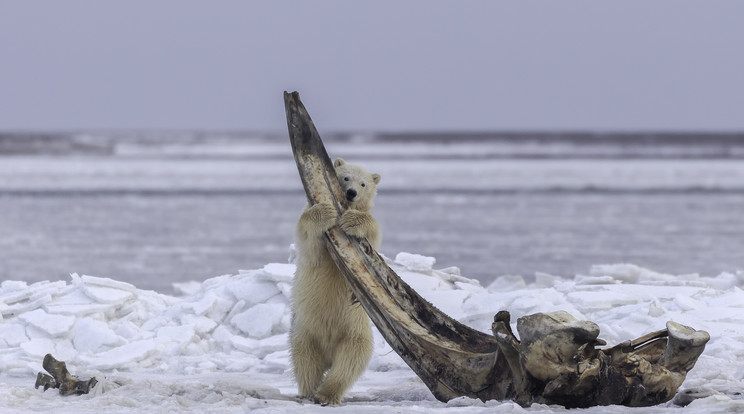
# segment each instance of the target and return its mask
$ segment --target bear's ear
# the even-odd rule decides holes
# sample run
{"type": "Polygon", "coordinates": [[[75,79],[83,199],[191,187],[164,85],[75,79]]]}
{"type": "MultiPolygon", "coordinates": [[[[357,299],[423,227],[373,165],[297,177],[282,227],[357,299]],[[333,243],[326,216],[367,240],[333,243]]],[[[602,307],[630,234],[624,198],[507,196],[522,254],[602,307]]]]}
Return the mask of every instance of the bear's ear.
{"type": "Polygon", "coordinates": [[[376,185],[379,184],[381,177],[379,174],[375,173],[373,173],[372,176],[372,178],[374,182],[376,185]]]}
{"type": "Polygon", "coordinates": [[[334,162],[334,167],[337,168],[345,164],[345,161],[341,158],[337,158],[334,162]]]}

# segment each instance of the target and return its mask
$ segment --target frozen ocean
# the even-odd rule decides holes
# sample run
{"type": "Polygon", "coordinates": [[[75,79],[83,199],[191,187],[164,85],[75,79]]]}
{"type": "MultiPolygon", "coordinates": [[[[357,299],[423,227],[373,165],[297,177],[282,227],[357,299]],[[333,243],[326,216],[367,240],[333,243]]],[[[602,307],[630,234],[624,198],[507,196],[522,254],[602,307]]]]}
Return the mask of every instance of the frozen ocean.
{"type": "MultiPolygon", "coordinates": [[[[637,134],[335,134],[322,132],[330,155],[361,164],[382,175],[374,211],[383,229],[382,252],[392,256],[403,250],[436,257],[442,266],[460,266],[464,273],[486,284],[500,275],[519,275],[531,279],[537,271],[569,277],[587,271],[592,264],[628,262],[666,272],[714,275],[721,271],[744,268],[744,136],[680,134],[650,136],[637,134]]],[[[195,281],[286,260],[294,226],[305,200],[286,134],[107,132],[0,136],[0,278],[25,281],[67,280],[72,272],[110,277],[169,294],[174,282],[195,281]]]]}
{"type": "MultiPolygon", "coordinates": [[[[266,412],[527,413],[580,412],[539,404],[524,408],[510,401],[481,401],[462,397],[440,403],[376,331],[372,362],[338,407],[323,407],[298,398],[290,367],[287,334],[290,322],[289,298],[294,268],[289,261],[294,224],[305,201],[286,135],[276,134],[106,133],[0,135],[0,406],[4,413],[266,412]],[[64,397],[32,387],[47,352],[64,361],[73,374],[99,380],[89,395],[64,397]]],[[[670,320],[710,332],[711,340],[672,402],[640,409],[615,406],[584,409],[581,413],[744,413],[744,219],[744,136],[675,134],[657,137],[629,134],[438,134],[434,135],[324,134],[329,155],[362,164],[383,175],[374,212],[383,229],[382,253],[390,267],[432,304],[466,325],[488,333],[495,312],[507,309],[515,319],[532,313],[562,310],[600,326],[600,337],[611,346],[663,328],[670,320]]]]}

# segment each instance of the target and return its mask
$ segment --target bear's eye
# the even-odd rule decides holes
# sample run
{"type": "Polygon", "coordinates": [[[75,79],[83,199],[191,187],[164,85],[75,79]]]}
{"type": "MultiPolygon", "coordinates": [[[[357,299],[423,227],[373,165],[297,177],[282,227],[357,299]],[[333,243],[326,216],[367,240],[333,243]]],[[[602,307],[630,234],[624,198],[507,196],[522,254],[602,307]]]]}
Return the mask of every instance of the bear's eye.
{"type": "Polygon", "coordinates": [[[344,177],[344,181],[349,181],[349,177],[344,177]]]}
{"type": "Polygon", "coordinates": [[[363,183],[360,185],[363,187],[365,187],[365,184],[363,183]]]}

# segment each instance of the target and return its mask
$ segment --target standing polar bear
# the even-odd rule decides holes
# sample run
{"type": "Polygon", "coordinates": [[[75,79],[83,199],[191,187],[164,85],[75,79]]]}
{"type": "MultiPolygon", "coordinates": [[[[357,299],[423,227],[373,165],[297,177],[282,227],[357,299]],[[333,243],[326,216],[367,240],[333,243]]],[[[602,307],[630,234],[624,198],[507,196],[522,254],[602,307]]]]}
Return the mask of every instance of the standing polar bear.
{"type": "Polygon", "coordinates": [[[305,208],[296,226],[297,267],[292,290],[292,320],[290,334],[290,344],[293,367],[301,398],[311,398],[322,404],[339,404],[344,394],[365,370],[373,350],[373,341],[369,318],[360,304],[355,301],[349,286],[328,252],[324,239],[324,232],[337,224],[345,233],[355,237],[366,238],[376,250],[381,243],[381,233],[378,223],[370,213],[380,178],[380,174],[372,174],[360,166],[347,163],[339,157],[334,163],[336,173],[348,203],[348,208],[339,218],[337,211],[333,206],[321,203],[305,208]]]}

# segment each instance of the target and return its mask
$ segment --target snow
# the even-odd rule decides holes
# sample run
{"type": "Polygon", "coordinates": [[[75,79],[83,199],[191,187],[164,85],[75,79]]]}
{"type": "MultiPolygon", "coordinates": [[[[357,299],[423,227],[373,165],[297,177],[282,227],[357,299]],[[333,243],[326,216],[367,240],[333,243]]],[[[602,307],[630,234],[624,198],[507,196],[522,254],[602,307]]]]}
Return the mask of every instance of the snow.
{"type": "MultiPolygon", "coordinates": [[[[341,406],[327,409],[298,399],[290,368],[287,338],[290,321],[289,297],[295,265],[274,263],[261,268],[213,278],[200,283],[179,284],[177,297],[139,289],[128,283],[99,277],[71,275],[70,281],[33,283],[6,281],[0,285],[0,401],[4,414],[51,410],[64,413],[119,412],[343,412],[549,413],[571,411],[561,407],[536,405],[525,409],[509,401],[479,401],[461,397],[446,403],[437,402],[419,379],[375,331],[375,351],[367,371],[351,389],[341,406]],[[72,373],[82,377],[96,376],[100,384],[87,396],[60,397],[53,389],[45,393],[32,387],[46,352],[65,362],[72,373]]],[[[744,406],[744,271],[731,271],[712,276],[664,274],[630,264],[594,265],[587,274],[567,277],[538,273],[530,284],[522,276],[504,275],[486,287],[459,274],[458,268],[435,269],[435,258],[402,252],[387,262],[400,276],[436,306],[471,327],[489,333],[493,315],[500,310],[510,310],[513,321],[527,314],[564,310],[578,319],[595,322],[608,346],[663,328],[668,320],[708,331],[712,337],[694,369],[690,372],[675,401],[686,404],[685,413],[743,412],[744,406]]],[[[670,403],[648,408],[642,412],[665,413],[681,409],[670,403]]],[[[581,412],[598,413],[631,411],[624,407],[595,407],[581,412]]]]}

